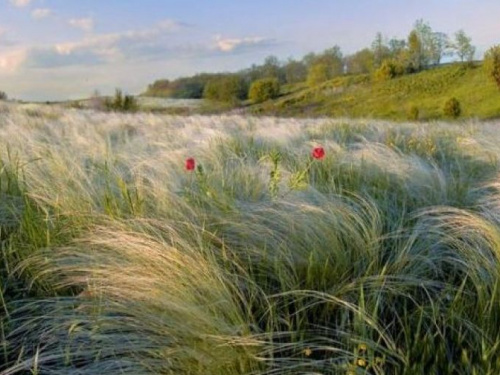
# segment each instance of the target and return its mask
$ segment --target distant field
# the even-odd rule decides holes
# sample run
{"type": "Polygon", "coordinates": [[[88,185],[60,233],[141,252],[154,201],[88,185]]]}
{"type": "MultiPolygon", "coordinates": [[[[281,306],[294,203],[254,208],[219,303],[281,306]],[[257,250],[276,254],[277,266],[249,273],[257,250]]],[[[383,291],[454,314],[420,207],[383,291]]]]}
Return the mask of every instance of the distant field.
{"type": "MultiPolygon", "coordinates": [[[[180,114],[188,114],[192,112],[196,112],[202,104],[204,100],[196,99],[177,99],[161,98],[138,96],[136,98],[139,110],[143,111],[164,112],[176,114],[176,110],[180,114]]],[[[54,104],[67,107],[72,107],[78,109],[103,109],[103,104],[107,97],[100,97],[98,98],[93,98],[74,101],[55,103],[54,104]]],[[[113,100],[110,96],[109,100],[113,100]]]]}
{"type": "Polygon", "coordinates": [[[167,108],[178,107],[195,108],[200,106],[203,101],[199,99],[172,99],[164,98],[142,97],[138,97],[138,102],[141,107],[146,109],[151,108],[167,108]]]}
{"type": "Polygon", "coordinates": [[[183,374],[187,375],[396,374],[465,374],[498,375],[500,366],[500,122],[403,122],[338,119],[289,119],[269,117],[218,116],[168,116],[150,113],[120,114],[37,105],[19,106],[0,103],[0,374],[183,374]],[[312,158],[311,151],[321,146],[325,157],[312,158]],[[186,158],[195,158],[195,170],[187,170],[186,158]]]}

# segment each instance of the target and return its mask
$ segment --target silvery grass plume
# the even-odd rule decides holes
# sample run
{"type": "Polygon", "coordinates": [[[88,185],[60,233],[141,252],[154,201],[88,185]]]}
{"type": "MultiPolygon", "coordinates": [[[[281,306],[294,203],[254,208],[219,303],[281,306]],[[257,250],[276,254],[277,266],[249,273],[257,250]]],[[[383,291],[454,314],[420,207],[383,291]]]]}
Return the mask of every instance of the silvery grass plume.
{"type": "Polygon", "coordinates": [[[365,120],[246,118],[237,116],[177,117],[140,113],[130,114],[108,113],[43,106],[2,104],[0,126],[0,237],[2,241],[0,353],[3,373],[161,374],[496,374],[500,369],[499,207],[498,165],[500,133],[494,123],[393,123],[365,120]],[[321,144],[326,153],[320,160],[311,160],[311,149],[321,144]],[[195,159],[197,168],[186,172],[184,165],[187,157],[195,159]],[[307,169],[300,184],[290,184],[290,179],[307,169]],[[269,173],[277,166],[280,175],[273,183],[269,173]],[[273,166],[271,155],[280,155],[273,166]]]}

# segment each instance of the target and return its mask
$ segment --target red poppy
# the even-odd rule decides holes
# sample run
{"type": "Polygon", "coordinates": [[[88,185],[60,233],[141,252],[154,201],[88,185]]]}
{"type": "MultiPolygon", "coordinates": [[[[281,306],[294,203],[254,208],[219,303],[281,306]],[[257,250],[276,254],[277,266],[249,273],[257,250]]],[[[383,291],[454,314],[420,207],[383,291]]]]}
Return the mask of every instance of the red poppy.
{"type": "Polygon", "coordinates": [[[191,171],[195,169],[196,163],[194,158],[188,158],[187,160],[186,158],[185,166],[186,170],[191,171]]]}
{"type": "Polygon", "coordinates": [[[312,157],[316,159],[321,159],[325,156],[325,152],[323,147],[315,147],[312,152],[312,157]]]}

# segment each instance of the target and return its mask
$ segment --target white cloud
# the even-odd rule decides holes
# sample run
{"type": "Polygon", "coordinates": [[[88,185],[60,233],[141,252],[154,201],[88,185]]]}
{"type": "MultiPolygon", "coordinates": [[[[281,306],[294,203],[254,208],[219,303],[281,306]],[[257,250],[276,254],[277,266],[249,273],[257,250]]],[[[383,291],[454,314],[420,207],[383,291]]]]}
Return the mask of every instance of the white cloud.
{"type": "Polygon", "coordinates": [[[37,19],[42,19],[47,17],[51,15],[51,10],[46,8],[37,8],[39,9],[34,9],[31,13],[32,18],[37,19]]]}
{"type": "Polygon", "coordinates": [[[10,73],[15,72],[26,60],[27,50],[25,49],[21,49],[17,50],[11,51],[0,55],[0,73],[5,73],[3,72],[10,73]]]}
{"type": "Polygon", "coordinates": [[[88,17],[86,18],[70,19],[68,22],[69,25],[75,28],[81,29],[82,30],[88,32],[92,31],[94,27],[94,21],[92,18],[88,17]]]}
{"type": "Polygon", "coordinates": [[[15,6],[18,7],[24,7],[28,6],[31,2],[33,0],[10,0],[10,3],[15,6]]]}
{"type": "MultiPolygon", "coordinates": [[[[193,48],[185,45],[174,45],[172,39],[177,30],[184,28],[183,24],[170,20],[166,20],[148,29],[140,30],[132,30],[119,33],[102,34],[98,35],[88,33],[81,41],[67,42],[42,46],[25,46],[21,51],[0,53],[0,71],[14,71],[23,68],[37,68],[46,69],[75,66],[90,66],[122,63],[128,61],[147,61],[156,60],[173,56],[179,57],[188,54],[193,54],[193,48]]],[[[200,51],[202,47],[197,47],[196,51],[200,51]]]]}
{"type": "Polygon", "coordinates": [[[91,61],[104,63],[107,62],[115,62],[121,59],[138,59],[147,60],[155,57],[168,55],[174,49],[179,52],[182,49],[187,51],[190,47],[175,47],[171,45],[169,37],[173,33],[185,26],[173,20],[164,20],[152,28],[141,30],[132,30],[119,33],[115,33],[86,36],[82,41],[61,43],[54,46],[54,52],[62,56],[69,56],[77,54],[81,56],[87,56],[91,61]]]}
{"type": "Polygon", "coordinates": [[[161,21],[157,24],[157,28],[162,30],[169,31],[177,31],[182,28],[188,26],[185,24],[174,20],[168,19],[164,19],[166,20],[161,21]]]}
{"type": "Polygon", "coordinates": [[[219,35],[215,37],[215,48],[222,52],[232,52],[240,49],[259,46],[268,45],[274,42],[270,39],[262,37],[256,37],[234,38],[224,38],[219,35]]]}
{"type": "Polygon", "coordinates": [[[121,64],[126,64],[143,62],[180,60],[187,61],[191,59],[206,59],[225,56],[230,54],[234,55],[247,51],[256,51],[274,44],[274,40],[261,37],[230,38],[216,37],[214,42],[205,43],[201,40],[190,42],[188,38],[193,37],[186,25],[172,20],[165,20],[149,28],[140,30],[131,30],[117,33],[101,34],[88,33],[80,40],[41,46],[24,46],[23,53],[19,52],[0,55],[0,69],[12,71],[17,70],[46,69],[54,70],[65,67],[117,66],[121,64]],[[188,33],[178,32],[182,30],[188,33]]]}

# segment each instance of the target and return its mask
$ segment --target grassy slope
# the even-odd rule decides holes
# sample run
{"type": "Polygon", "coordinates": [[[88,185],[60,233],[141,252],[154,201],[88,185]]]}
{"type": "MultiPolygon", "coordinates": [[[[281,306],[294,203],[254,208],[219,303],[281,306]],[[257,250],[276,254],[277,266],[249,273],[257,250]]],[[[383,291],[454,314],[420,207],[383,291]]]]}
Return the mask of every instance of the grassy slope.
{"type": "Polygon", "coordinates": [[[408,118],[408,111],[411,106],[416,106],[419,110],[421,119],[438,119],[443,117],[442,108],[446,100],[455,96],[461,103],[464,117],[473,117],[483,119],[500,117],[500,93],[492,81],[487,78],[480,67],[468,68],[454,64],[433,69],[383,82],[373,83],[368,76],[353,76],[336,78],[317,87],[311,88],[300,85],[285,88],[285,94],[276,101],[250,107],[249,111],[254,113],[293,116],[318,116],[379,118],[399,120],[408,118]]]}

